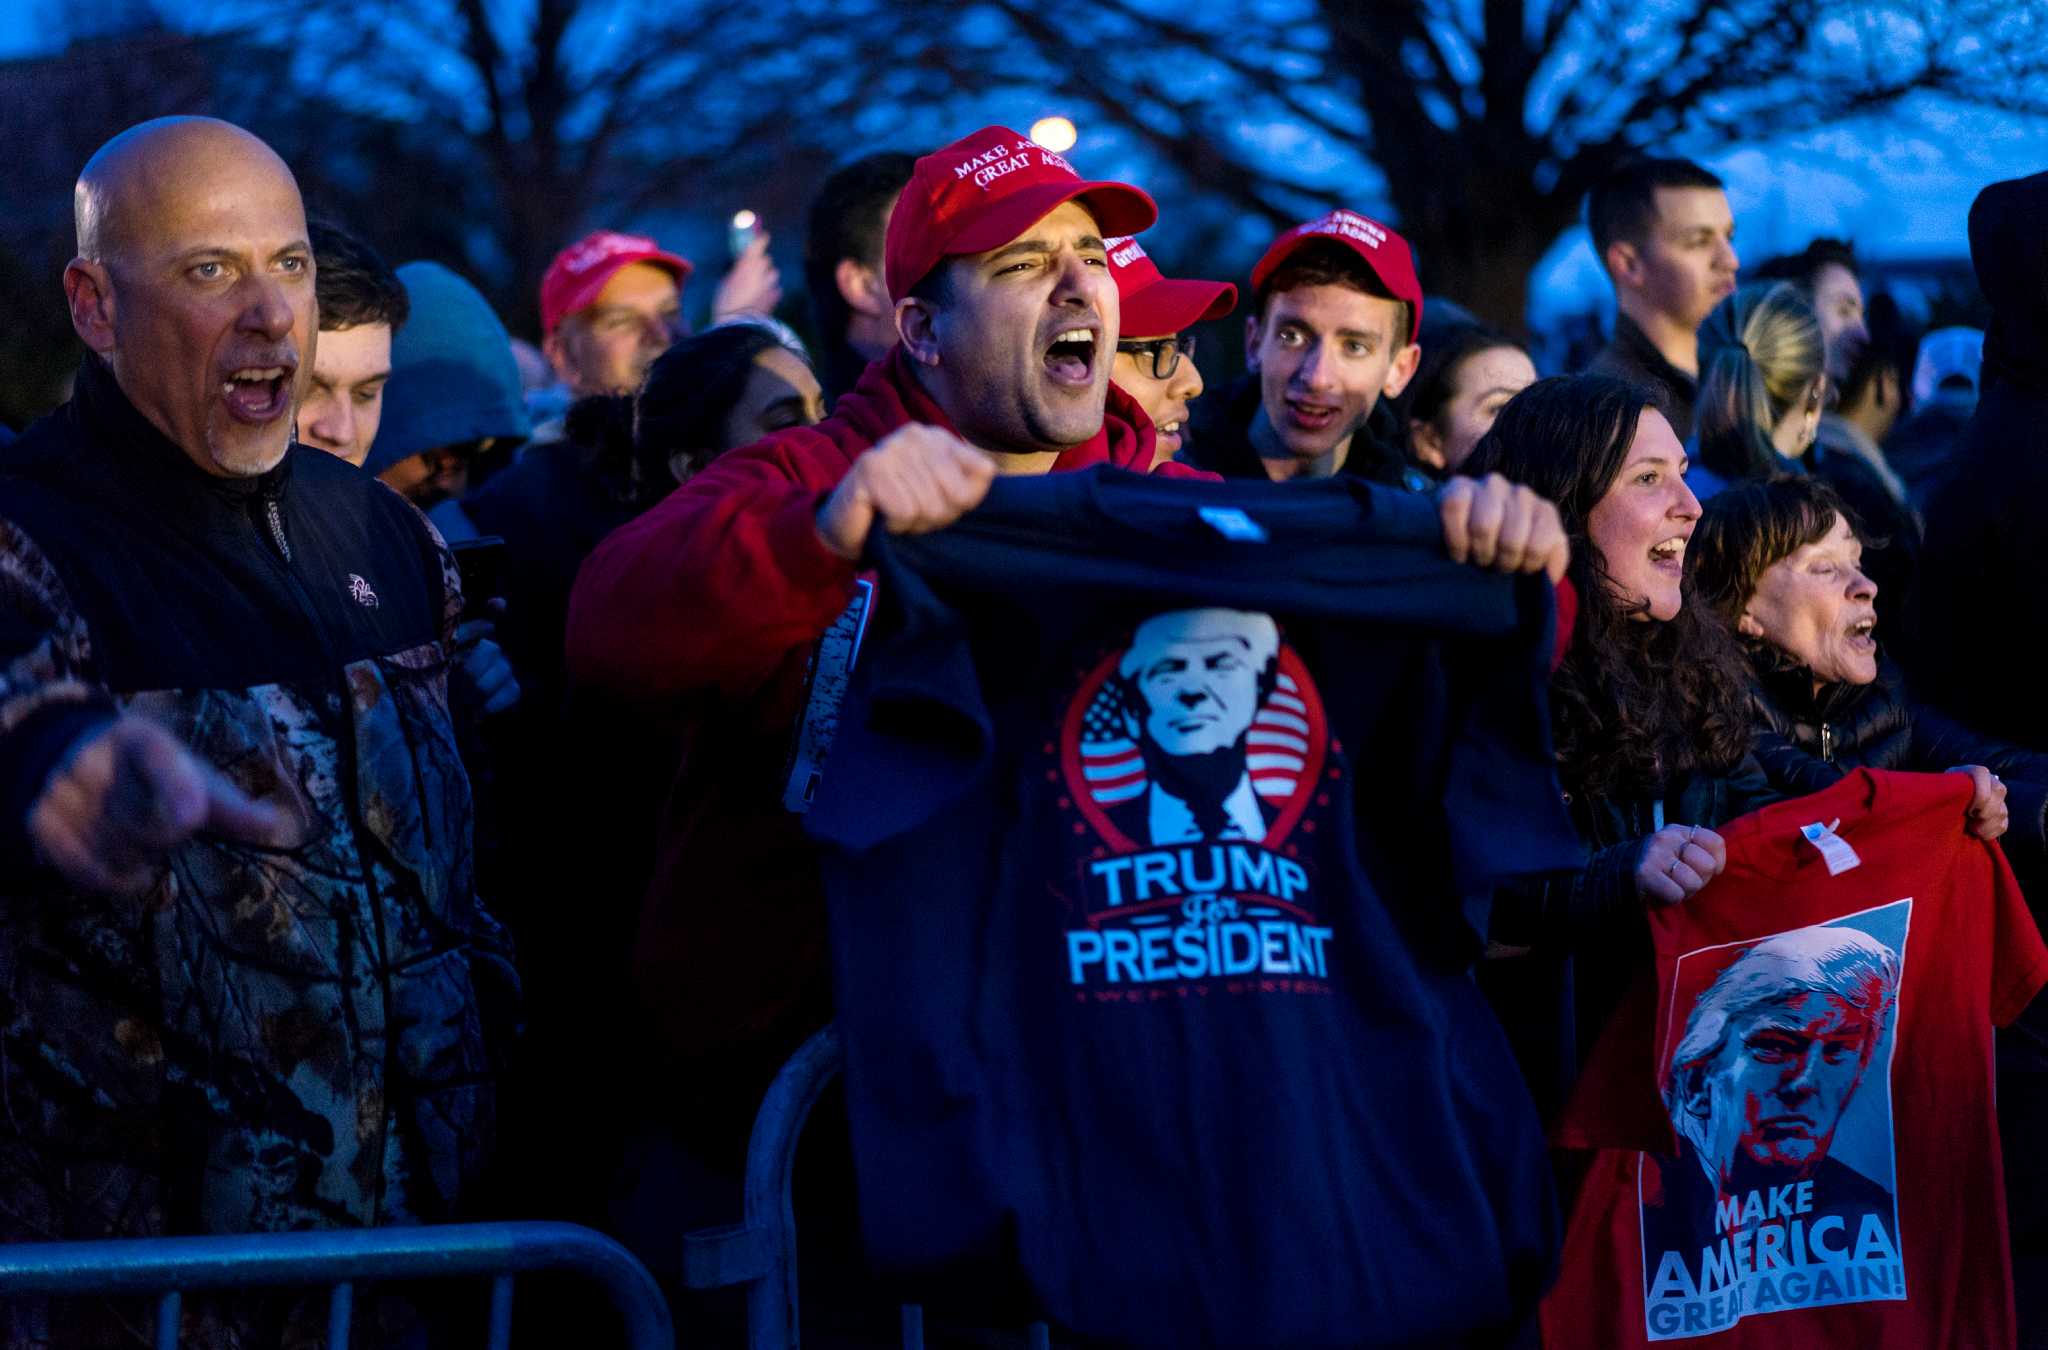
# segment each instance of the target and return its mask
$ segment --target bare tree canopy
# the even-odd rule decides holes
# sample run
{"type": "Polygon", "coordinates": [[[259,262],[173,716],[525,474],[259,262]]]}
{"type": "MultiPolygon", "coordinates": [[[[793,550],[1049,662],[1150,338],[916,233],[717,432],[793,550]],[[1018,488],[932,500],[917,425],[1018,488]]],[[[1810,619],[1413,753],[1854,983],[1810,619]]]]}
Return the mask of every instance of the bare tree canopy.
{"type": "Polygon", "coordinates": [[[599,201],[620,213],[690,204],[702,184],[808,185],[832,160],[905,128],[934,139],[966,129],[934,115],[1051,98],[1125,132],[1189,198],[1282,227],[1336,201],[1380,198],[1423,251],[1428,283],[1500,322],[1520,323],[1530,268],[1577,214],[1586,189],[1621,156],[1644,146],[1701,154],[1744,140],[1809,130],[1925,92],[2013,111],[2048,111],[2048,4],[2002,0],[1255,0],[1195,7],[1173,0],[1102,0],[1064,11],[1011,0],[795,0],[772,9],[732,0],[649,6],[606,0],[366,0],[315,18],[336,88],[360,85],[369,104],[414,124],[466,131],[494,198],[493,229],[509,270],[529,279],[599,201]]]}
{"type": "Polygon", "coordinates": [[[1531,269],[1576,217],[1587,186],[1634,148],[1701,155],[1882,110],[1918,93],[2011,112],[2048,112],[2048,0],[1255,0],[1196,6],[1181,0],[1101,0],[1057,10],[1013,0],[676,0],[360,0],[327,4],[262,0],[222,8],[206,29],[156,0],[45,0],[45,30],[82,39],[63,55],[0,65],[0,111],[30,136],[0,239],[25,285],[62,247],[29,226],[64,227],[70,176],[96,141],[142,116],[208,110],[256,129],[293,163],[313,207],[340,216],[397,257],[437,256],[475,278],[518,333],[535,330],[537,278],[556,249],[591,226],[704,217],[744,204],[791,232],[831,164],[873,148],[921,149],[979,124],[1057,108],[1116,135],[1165,207],[1165,259],[1213,269],[1239,266],[1252,238],[1338,203],[1385,210],[1418,246],[1426,285],[1501,323],[1521,322],[1531,269]]]}
{"type": "Polygon", "coordinates": [[[1239,11],[1137,0],[1093,0],[1095,40],[1077,44],[1069,27],[1019,0],[992,0],[1067,95],[1127,129],[1185,175],[1191,187],[1283,224],[1332,194],[1331,159],[1377,170],[1377,191],[1422,251],[1426,283],[1499,322],[1520,323],[1530,268],[1578,214],[1586,189],[1624,155],[1647,147],[1702,155],[1741,141],[1814,129],[1927,91],[1972,104],[2033,113],[2048,107],[2048,9],[2034,0],[1426,0],[1416,3],[1268,0],[1239,11]],[[1297,145],[1314,174],[1299,173],[1274,140],[1297,145]]]}

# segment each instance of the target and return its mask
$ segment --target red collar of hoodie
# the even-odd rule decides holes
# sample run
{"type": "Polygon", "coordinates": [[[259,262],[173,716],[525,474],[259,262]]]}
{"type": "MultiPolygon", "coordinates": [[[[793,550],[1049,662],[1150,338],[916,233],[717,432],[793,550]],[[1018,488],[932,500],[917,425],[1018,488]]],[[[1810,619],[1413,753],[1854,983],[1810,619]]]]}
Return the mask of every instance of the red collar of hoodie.
{"type": "MultiPolygon", "coordinates": [[[[755,689],[795,652],[806,649],[846,605],[854,580],[854,566],[828,551],[816,530],[816,510],[861,454],[903,426],[920,422],[956,431],[956,425],[922,386],[900,347],[872,363],[823,423],[779,432],[721,456],[652,509],[610,534],[583,564],[571,599],[565,640],[574,680],[632,703],[664,702],[706,687],[739,695],[755,689]]],[[[1108,464],[1138,472],[1150,472],[1156,437],[1150,420],[1130,395],[1111,385],[1101,428],[1087,440],[1058,454],[1055,472],[1108,464]]],[[[1159,470],[1168,477],[1214,478],[1188,466],[1168,463],[1159,470]]]]}

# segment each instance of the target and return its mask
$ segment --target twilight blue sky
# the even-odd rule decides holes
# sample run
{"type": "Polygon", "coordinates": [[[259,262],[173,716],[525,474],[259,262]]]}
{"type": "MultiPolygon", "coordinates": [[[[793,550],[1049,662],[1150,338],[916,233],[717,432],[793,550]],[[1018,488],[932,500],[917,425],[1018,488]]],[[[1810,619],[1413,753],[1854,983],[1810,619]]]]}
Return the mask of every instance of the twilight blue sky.
{"type": "MultiPolygon", "coordinates": [[[[1798,246],[1820,232],[1848,237],[1869,258],[1966,256],[1966,211],[1976,192],[1989,182],[2048,168],[2048,118],[2029,118],[1968,108],[1922,96],[1880,116],[1866,117],[1827,131],[1751,144],[1702,157],[1729,181],[1742,253],[1751,261],[1798,246]]],[[[1609,291],[1580,229],[1562,237],[1532,280],[1531,322],[1537,326],[1605,303],[1609,291]]],[[[45,17],[53,11],[91,21],[145,8],[151,0],[0,0],[0,58],[48,49],[45,17]]],[[[1079,117],[1082,140],[1072,154],[1091,174],[1142,174],[1145,166],[1123,137],[1094,130],[1079,117]]],[[[1307,148],[1288,127],[1271,126],[1252,132],[1252,139],[1283,153],[1299,171],[1307,148]]],[[[1385,206],[1363,183],[1353,205],[1371,212],[1385,206]]],[[[1034,112],[1005,107],[991,115],[1020,117],[1024,127],[1034,112]]],[[[183,24],[216,8],[202,4],[197,12],[179,12],[183,24]]],[[[1360,180],[1332,164],[1345,181],[1360,180]]]]}

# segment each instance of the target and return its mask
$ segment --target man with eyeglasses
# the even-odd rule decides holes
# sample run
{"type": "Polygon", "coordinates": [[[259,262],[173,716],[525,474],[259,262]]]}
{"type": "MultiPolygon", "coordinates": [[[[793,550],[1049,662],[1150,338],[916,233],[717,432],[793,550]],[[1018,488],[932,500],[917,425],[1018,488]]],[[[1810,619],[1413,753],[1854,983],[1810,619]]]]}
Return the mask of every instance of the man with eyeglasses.
{"type": "Polygon", "coordinates": [[[1226,477],[1285,481],[1347,473],[1389,486],[1428,492],[1435,484],[1405,460],[1389,411],[1381,412],[1383,428],[1371,423],[1382,400],[1397,397],[1416,373],[1423,299],[1411,249],[1399,233],[1357,212],[1338,210],[1284,232],[1269,248],[1252,272],[1254,307],[1246,322],[1247,377],[1234,387],[1184,458],[1226,477]]]}
{"type": "Polygon", "coordinates": [[[1138,403],[1155,426],[1155,465],[1177,457],[1187,443],[1190,406],[1203,393],[1204,382],[1195,360],[1196,335],[1188,330],[1198,323],[1225,317],[1235,306],[1236,288],[1229,283],[1165,278],[1136,239],[1120,236],[1106,240],[1112,273],[1120,293],[1122,333],[1111,368],[1111,380],[1138,403]]]}

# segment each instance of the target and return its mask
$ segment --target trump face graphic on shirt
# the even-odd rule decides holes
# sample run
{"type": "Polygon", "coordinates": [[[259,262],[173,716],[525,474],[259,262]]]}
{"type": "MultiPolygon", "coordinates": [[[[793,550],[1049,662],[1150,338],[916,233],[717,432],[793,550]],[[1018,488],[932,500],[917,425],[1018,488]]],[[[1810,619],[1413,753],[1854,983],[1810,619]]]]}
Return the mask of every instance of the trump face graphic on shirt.
{"type": "Polygon", "coordinates": [[[1751,943],[1702,948],[1679,958],[1673,1011],[1685,1010],[1668,1061],[1663,1098],[1679,1139],[1676,1154],[1643,1153],[1638,1194],[1648,1339],[1673,1339],[1728,1328],[1748,1314],[1907,1297],[1900,1241],[1890,1076],[1912,899],[1906,898],[1824,924],[1787,930],[1751,943]]]}
{"type": "Polygon", "coordinates": [[[1673,1057],[1667,1100],[1673,1120],[1708,1179],[1723,1194],[1821,1175],[1842,1117],[1863,1080],[1897,997],[1900,967],[1895,953],[1877,938],[1849,927],[1817,927],[1788,931],[1759,943],[1721,972],[1695,1005],[1673,1057]]]}
{"type": "Polygon", "coordinates": [[[1210,839],[1260,839],[1274,811],[1254,789],[1247,759],[1247,737],[1261,704],[1274,689],[1281,643],[1276,623],[1265,614],[1221,608],[1162,613],[1140,624],[1116,669],[1126,731],[1143,756],[1150,790],[1131,804],[1143,807],[1143,822],[1134,834],[1155,844],[1210,839]]]}

